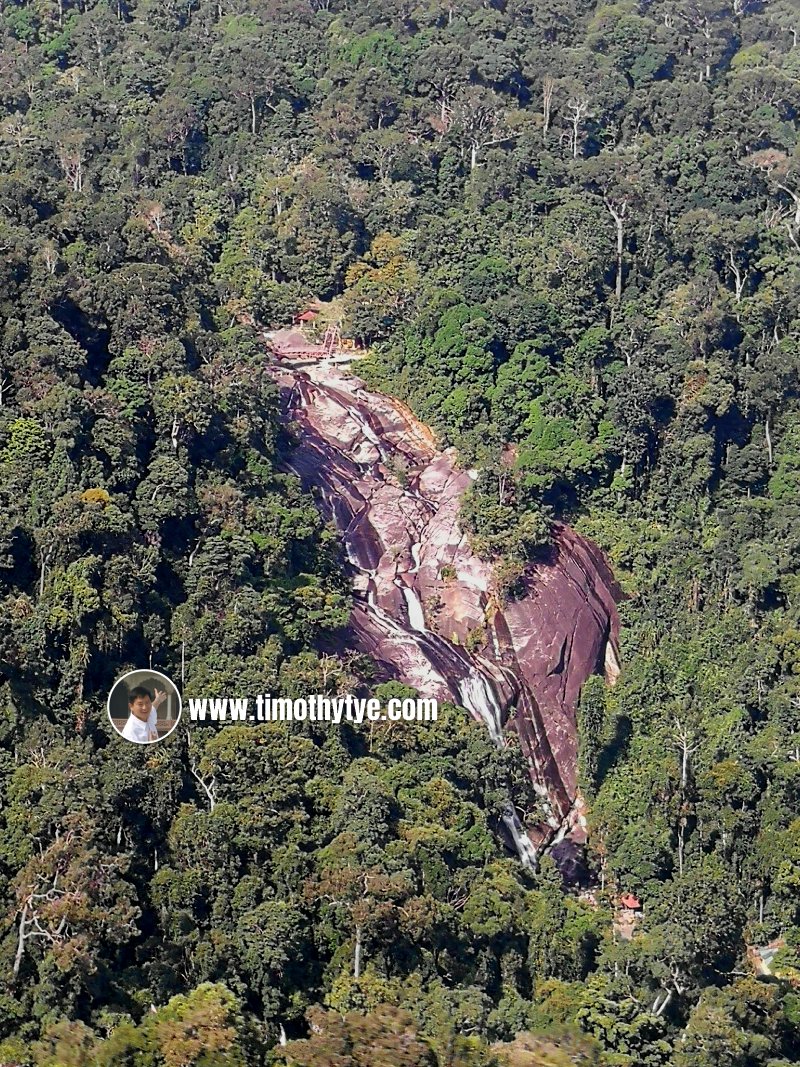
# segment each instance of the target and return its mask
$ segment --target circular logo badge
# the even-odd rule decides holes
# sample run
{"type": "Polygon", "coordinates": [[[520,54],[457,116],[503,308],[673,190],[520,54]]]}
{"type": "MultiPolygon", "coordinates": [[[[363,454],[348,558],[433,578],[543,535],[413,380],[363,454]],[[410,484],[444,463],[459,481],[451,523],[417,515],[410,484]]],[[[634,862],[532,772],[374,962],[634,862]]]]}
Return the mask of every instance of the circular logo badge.
{"type": "Polygon", "coordinates": [[[112,727],[122,738],[136,744],[153,744],[166,738],[174,731],[181,717],[182,703],[180,692],[170,678],[159,671],[149,668],[143,668],[127,672],[116,681],[109,694],[107,702],[107,714],[112,727]]]}

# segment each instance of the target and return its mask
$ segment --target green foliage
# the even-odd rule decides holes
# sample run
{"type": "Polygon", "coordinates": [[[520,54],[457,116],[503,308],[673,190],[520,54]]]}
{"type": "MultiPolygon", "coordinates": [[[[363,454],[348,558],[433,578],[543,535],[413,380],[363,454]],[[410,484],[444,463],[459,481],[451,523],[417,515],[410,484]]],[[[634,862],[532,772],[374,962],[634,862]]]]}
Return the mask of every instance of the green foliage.
{"type": "Polygon", "coordinates": [[[419,4],[215,2],[16,0],[2,5],[0,340],[0,800],[0,1060],[32,1067],[174,1067],[264,1064],[521,1067],[567,1064],[763,1067],[797,1061],[800,867],[800,430],[800,183],[797,12],[787,0],[419,4]],[[337,540],[284,465],[277,391],[250,323],[283,327],[311,298],[334,299],[346,332],[373,348],[361,367],[369,381],[408,403],[477,475],[460,517],[475,550],[494,561],[498,599],[515,598],[550,545],[553,520],[570,520],[603,545],[625,590],[620,679],[613,692],[591,678],[578,701],[579,769],[598,907],[564,891],[547,860],[534,878],[503,854],[496,833],[515,763],[452,707],[424,729],[396,723],[329,731],[240,726],[179,736],[145,755],[115,746],[103,714],[114,676],[146,662],[185,678],[185,692],[344,693],[365,683],[369,664],[318,650],[349,618],[350,598],[337,540]],[[748,945],[775,946],[774,979],[747,978],[748,945]],[[645,908],[631,929],[612,922],[620,892],[636,893],[645,908]]]}

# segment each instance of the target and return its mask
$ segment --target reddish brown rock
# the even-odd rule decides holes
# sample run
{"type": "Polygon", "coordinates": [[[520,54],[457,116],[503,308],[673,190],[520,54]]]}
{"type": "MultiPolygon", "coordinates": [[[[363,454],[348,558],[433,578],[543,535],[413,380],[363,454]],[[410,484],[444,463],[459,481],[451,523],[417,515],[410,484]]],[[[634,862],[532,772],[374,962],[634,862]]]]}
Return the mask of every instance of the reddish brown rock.
{"type": "MultiPolygon", "coordinates": [[[[590,674],[605,671],[613,682],[617,665],[619,591],[601,550],[567,526],[558,525],[549,556],[528,568],[523,598],[499,606],[492,567],[473,553],[457,519],[461,500],[475,473],[457,468],[452,450],[438,451],[430,433],[401,403],[366,389],[361,381],[339,368],[322,364],[302,372],[275,365],[287,417],[294,425],[297,443],[288,463],[308,488],[316,490],[320,506],[341,532],[354,575],[356,602],[347,636],[354,647],[371,655],[384,673],[416,687],[421,694],[456,701],[485,723],[499,745],[510,728],[517,732],[545,813],[545,824],[526,828],[534,843],[581,834],[577,810],[575,709],[581,687],[590,674]],[[484,642],[466,641],[479,628],[484,642]]],[[[505,823],[524,859],[531,845],[511,810],[505,823]]]]}

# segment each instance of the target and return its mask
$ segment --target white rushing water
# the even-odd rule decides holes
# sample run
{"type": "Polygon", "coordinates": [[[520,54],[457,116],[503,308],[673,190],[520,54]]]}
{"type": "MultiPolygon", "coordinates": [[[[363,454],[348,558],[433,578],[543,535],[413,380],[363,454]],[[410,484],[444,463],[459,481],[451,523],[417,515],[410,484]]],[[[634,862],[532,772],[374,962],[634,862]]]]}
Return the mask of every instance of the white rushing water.
{"type": "Polygon", "coordinates": [[[508,803],[504,812],[502,820],[512,839],[520,859],[524,866],[535,869],[538,863],[537,853],[512,804],[508,803]]]}
{"type": "Polygon", "coordinates": [[[416,574],[419,570],[421,563],[421,542],[414,542],[411,546],[411,555],[414,565],[412,569],[407,573],[412,574],[416,574]]]}
{"type": "Polygon", "coordinates": [[[502,708],[492,687],[481,673],[473,666],[469,675],[457,683],[461,702],[464,707],[483,721],[486,725],[493,742],[499,747],[503,744],[502,725],[502,708]]]}
{"type": "Polygon", "coordinates": [[[409,624],[416,632],[427,633],[423,608],[420,599],[414,590],[403,584],[401,586],[403,595],[406,603],[409,624]]]}
{"type": "Polygon", "coordinates": [[[360,561],[352,546],[351,539],[345,530],[342,535],[348,560],[353,567],[359,570],[363,571],[360,561]]]}
{"type": "Polygon", "coordinates": [[[401,590],[406,606],[408,621],[412,629],[420,633],[427,633],[427,630],[423,608],[419,597],[414,589],[406,585],[399,576],[394,578],[394,585],[401,590]]]}
{"type": "MultiPolygon", "coordinates": [[[[367,603],[369,610],[382,625],[386,633],[391,632],[398,636],[403,642],[415,644],[420,649],[419,639],[415,638],[414,634],[377,604],[377,596],[374,585],[374,581],[371,580],[367,592],[367,603]]],[[[421,650],[430,667],[430,680],[440,685],[445,689],[449,687],[449,683],[445,677],[434,665],[430,658],[421,650]]],[[[417,631],[427,634],[422,617],[422,627],[417,631]]],[[[375,572],[369,572],[370,579],[374,579],[375,572]]],[[[422,609],[420,604],[419,609],[421,614],[422,609]]]]}
{"type": "Polygon", "coordinates": [[[373,584],[370,584],[367,596],[367,601],[369,609],[387,630],[401,636],[409,636],[404,627],[387,612],[377,604],[377,595],[373,584]]]}
{"type": "Polygon", "coordinates": [[[355,408],[348,408],[349,415],[356,424],[366,440],[370,445],[374,447],[382,461],[388,463],[391,458],[387,452],[384,442],[378,436],[366,420],[355,408]]]}

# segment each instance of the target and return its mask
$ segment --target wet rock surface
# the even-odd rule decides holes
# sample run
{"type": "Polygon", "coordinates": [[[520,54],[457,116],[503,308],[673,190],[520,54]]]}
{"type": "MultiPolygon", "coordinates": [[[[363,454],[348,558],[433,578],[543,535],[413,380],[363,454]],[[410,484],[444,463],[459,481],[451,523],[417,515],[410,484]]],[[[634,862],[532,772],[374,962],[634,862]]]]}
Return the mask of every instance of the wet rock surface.
{"type": "Polygon", "coordinates": [[[457,468],[453,450],[439,451],[430,432],[399,401],[371,391],[350,372],[323,363],[301,371],[276,363],[273,369],[297,443],[288,463],[307,489],[315,491],[321,509],[339,528],[353,572],[355,603],[345,641],[374,659],[385,676],[413,686],[423,695],[456,701],[485,725],[498,745],[516,731],[545,815],[540,823],[523,828],[512,806],[503,822],[522,859],[533,860],[534,850],[567,837],[578,843],[583,835],[576,779],[577,751],[575,709],[581,687],[590,674],[601,671],[612,682],[616,679],[619,591],[601,550],[565,525],[558,525],[548,557],[530,566],[524,578],[524,596],[501,604],[491,565],[474,554],[457,520],[461,499],[476,473],[457,468]]]}

